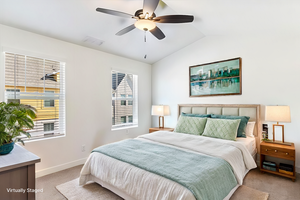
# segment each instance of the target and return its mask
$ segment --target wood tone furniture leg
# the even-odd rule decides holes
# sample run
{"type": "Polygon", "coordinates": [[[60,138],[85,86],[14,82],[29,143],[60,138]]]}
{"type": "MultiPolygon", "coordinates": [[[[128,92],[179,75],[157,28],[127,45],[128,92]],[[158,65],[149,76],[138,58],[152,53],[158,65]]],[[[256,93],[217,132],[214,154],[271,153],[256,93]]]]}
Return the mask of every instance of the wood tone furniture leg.
{"type": "MultiPolygon", "coordinates": [[[[260,155],[260,169],[264,168],[263,167],[263,162],[265,158],[265,156],[261,154],[260,155]]],[[[262,170],[261,173],[264,173],[262,170]]]]}
{"type": "MultiPolygon", "coordinates": [[[[27,169],[28,171],[28,188],[31,189],[36,189],[35,186],[35,164],[31,164],[33,165],[28,165],[27,169]]],[[[27,194],[28,200],[35,200],[35,194],[37,193],[33,192],[28,192],[27,194]]]]}

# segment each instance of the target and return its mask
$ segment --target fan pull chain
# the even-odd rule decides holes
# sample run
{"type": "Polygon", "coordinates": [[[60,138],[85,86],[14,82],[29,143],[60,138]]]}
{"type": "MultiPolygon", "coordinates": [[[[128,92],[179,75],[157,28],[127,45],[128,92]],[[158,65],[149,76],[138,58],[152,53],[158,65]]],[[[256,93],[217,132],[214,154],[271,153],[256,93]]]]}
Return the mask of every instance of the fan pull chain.
{"type": "Polygon", "coordinates": [[[146,46],[147,48],[146,41],[147,41],[146,38],[146,31],[144,31],[145,34],[144,35],[145,49],[145,54],[144,59],[148,58],[147,57],[147,50],[146,46]]]}

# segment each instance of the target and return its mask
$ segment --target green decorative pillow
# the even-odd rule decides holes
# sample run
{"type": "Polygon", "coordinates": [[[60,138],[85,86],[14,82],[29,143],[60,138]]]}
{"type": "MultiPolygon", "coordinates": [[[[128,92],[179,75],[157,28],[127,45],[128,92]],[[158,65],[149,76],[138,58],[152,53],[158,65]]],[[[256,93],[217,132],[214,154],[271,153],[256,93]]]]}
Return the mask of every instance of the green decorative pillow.
{"type": "Polygon", "coordinates": [[[207,119],[208,118],[190,117],[184,116],[180,116],[178,121],[174,132],[185,133],[189,134],[200,135],[203,133],[207,119]]]}
{"type": "Polygon", "coordinates": [[[229,140],[236,140],[237,132],[241,119],[232,120],[226,119],[216,119],[208,118],[207,121],[203,134],[203,136],[218,138],[229,140]]]}
{"type": "Polygon", "coordinates": [[[182,112],[181,115],[183,116],[194,117],[209,118],[211,117],[211,114],[194,114],[186,113],[182,112]]]}
{"type": "Polygon", "coordinates": [[[246,138],[246,127],[248,122],[250,118],[251,117],[245,116],[239,116],[223,115],[217,115],[213,114],[212,113],[211,118],[228,119],[241,119],[241,121],[238,129],[237,136],[238,137],[242,137],[246,138]]]}

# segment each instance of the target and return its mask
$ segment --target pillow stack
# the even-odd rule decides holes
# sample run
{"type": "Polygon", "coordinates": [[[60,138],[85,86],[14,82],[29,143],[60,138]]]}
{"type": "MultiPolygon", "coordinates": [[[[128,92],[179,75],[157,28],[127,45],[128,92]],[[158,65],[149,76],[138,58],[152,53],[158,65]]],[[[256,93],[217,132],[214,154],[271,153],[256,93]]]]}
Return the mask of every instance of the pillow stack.
{"type": "Polygon", "coordinates": [[[253,133],[255,122],[248,122],[251,117],[245,116],[234,116],[226,115],[204,114],[193,114],[181,113],[175,129],[174,131],[177,132],[191,134],[196,135],[200,135],[217,138],[229,140],[236,140],[236,137],[246,137],[248,136],[253,137],[253,133]]]}

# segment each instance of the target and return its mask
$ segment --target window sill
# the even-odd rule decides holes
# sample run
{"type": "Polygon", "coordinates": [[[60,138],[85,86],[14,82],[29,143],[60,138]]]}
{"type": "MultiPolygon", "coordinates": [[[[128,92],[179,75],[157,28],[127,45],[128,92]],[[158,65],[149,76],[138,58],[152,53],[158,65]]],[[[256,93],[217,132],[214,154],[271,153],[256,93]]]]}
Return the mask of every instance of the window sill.
{"type": "Polygon", "coordinates": [[[112,128],[111,131],[124,130],[125,129],[138,128],[138,125],[135,125],[131,126],[125,126],[112,128]]]}
{"type": "Polygon", "coordinates": [[[61,138],[66,137],[66,134],[62,134],[58,135],[54,135],[44,136],[37,137],[39,136],[30,138],[25,138],[23,139],[24,143],[28,143],[40,141],[44,140],[53,139],[61,138]]]}

